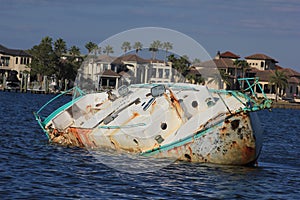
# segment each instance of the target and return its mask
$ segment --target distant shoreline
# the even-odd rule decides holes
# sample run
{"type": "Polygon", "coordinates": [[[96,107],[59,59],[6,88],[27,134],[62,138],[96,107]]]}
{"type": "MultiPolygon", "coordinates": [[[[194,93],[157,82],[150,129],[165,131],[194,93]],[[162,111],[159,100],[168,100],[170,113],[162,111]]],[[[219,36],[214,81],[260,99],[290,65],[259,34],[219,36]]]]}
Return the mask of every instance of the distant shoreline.
{"type": "MultiPolygon", "coordinates": [[[[300,111],[300,103],[294,103],[279,101],[277,102],[273,101],[271,109],[272,108],[289,109],[299,109],[300,111]]],[[[9,90],[11,91],[7,90],[3,90],[3,88],[0,88],[0,91],[3,92],[8,92],[25,93],[42,94],[57,94],[55,93],[49,93],[34,91],[20,92],[19,90],[15,91],[17,90],[9,90]]]]}
{"type": "Polygon", "coordinates": [[[300,104],[298,103],[281,102],[276,102],[274,101],[272,105],[272,108],[276,108],[287,109],[300,109],[300,104]]]}

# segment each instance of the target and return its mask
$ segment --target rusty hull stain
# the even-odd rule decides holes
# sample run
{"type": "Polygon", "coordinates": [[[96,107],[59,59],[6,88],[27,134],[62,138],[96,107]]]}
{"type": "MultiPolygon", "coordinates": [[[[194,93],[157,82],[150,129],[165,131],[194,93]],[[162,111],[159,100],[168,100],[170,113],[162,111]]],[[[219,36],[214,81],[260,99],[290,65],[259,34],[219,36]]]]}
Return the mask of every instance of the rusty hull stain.
{"type": "Polygon", "coordinates": [[[166,151],[162,151],[155,157],[169,157],[176,158],[180,160],[191,162],[209,162],[218,164],[247,164],[254,161],[256,157],[255,147],[255,139],[251,130],[250,131],[245,129],[245,126],[248,126],[249,121],[247,115],[245,118],[244,114],[238,114],[232,118],[226,119],[229,121],[224,121],[223,126],[218,130],[216,130],[212,133],[206,134],[199,138],[195,139],[190,142],[178,147],[175,147],[166,151]],[[236,120],[240,120],[239,127],[232,127],[231,122],[236,120]],[[243,135],[243,139],[240,138],[241,133],[243,135]],[[210,148],[209,151],[205,149],[210,148]]]}

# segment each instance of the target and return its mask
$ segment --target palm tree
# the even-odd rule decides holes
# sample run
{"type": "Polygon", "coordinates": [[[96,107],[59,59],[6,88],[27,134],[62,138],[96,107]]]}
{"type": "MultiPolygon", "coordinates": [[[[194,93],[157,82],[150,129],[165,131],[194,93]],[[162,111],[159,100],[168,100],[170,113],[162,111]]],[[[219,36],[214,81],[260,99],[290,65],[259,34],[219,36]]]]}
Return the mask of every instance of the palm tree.
{"type": "Polygon", "coordinates": [[[218,73],[214,73],[211,78],[213,78],[208,81],[208,85],[210,83],[214,83],[218,85],[219,88],[223,88],[222,83],[225,83],[226,87],[230,87],[231,85],[230,78],[229,74],[228,74],[223,70],[219,70],[219,72],[218,73]]]}
{"type": "Polygon", "coordinates": [[[288,77],[284,72],[284,71],[275,70],[274,74],[270,76],[269,84],[274,84],[275,86],[275,99],[276,103],[278,99],[278,89],[281,88],[281,89],[285,88],[288,84],[288,77]]]}
{"type": "Polygon", "coordinates": [[[154,40],[156,41],[153,41],[150,45],[149,51],[152,51],[152,59],[154,60],[156,57],[156,52],[160,50],[158,49],[162,47],[162,43],[158,40],[154,40]]]}
{"type": "Polygon", "coordinates": [[[96,54],[100,55],[102,53],[100,45],[99,47],[98,45],[96,49],[94,49],[95,53],[96,54]]]}
{"type": "Polygon", "coordinates": [[[111,53],[114,53],[113,48],[112,46],[108,45],[104,47],[103,53],[107,53],[105,54],[108,55],[111,53]]]}
{"type": "Polygon", "coordinates": [[[125,55],[127,51],[131,50],[131,47],[130,42],[126,41],[125,42],[124,41],[121,47],[121,48],[124,52],[125,55]]]}
{"type": "Polygon", "coordinates": [[[62,54],[67,52],[66,42],[62,39],[61,38],[57,39],[54,43],[54,51],[56,55],[60,58],[62,55],[62,54]]]}
{"type": "Polygon", "coordinates": [[[85,44],[85,48],[89,51],[87,52],[90,53],[93,51],[95,51],[94,53],[96,54],[96,50],[98,49],[98,45],[92,42],[89,42],[85,44]]]}
{"type": "Polygon", "coordinates": [[[47,36],[43,38],[42,39],[41,43],[43,44],[47,44],[52,46],[52,38],[48,36],[47,36]]]}
{"type": "Polygon", "coordinates": [[[80,49],[76,46],[74,45],[70,47],[69,52],[72,57],[79,56],[80,56],[80,49]]]}
{"type": "Polygon", "coordinates": [[[164,42],[162,46],[166,53],[165,58],[166,59],[168,55],[167,55],[169,50],[173,49],[173,44],[169,42],[164,42]]]}
{"type": "Polygon", "coordinates": [[[63,74],[62,76],[65,67],[65,63],[63,62],[62,61],[62,57],[63,53],[66,53],[67,51],[66,43],[63,39],[59,38],[54,43],[54,52],[56,56],[55,61],[55,73],[56,75],[59,79],[62,78],[63,74]]]}
{"type": "Polygon", "coordinates": [[[135,42],[133,46],[134,50],[135,49],[137,55],[139,51],[141,51],[143,46],[141,42],[137,41],[139,42],[135,42]]]}
{"type": "MultiPolygon", "coordinates": [[[[237,82],[237,68],[240,67],[241,67],[242,71],[242,78],[246,77],[245,76],[245,69],[249,68],[249,66],[248,62],[244,60],[240,60],[236,59],[233,64],[234,64],[235,68],[235,85],[237,82]]],[[[244,88],[244,81],[242,81],[242,88],[244,88]]]]}
{"type": "Polygon", "coordinates": [[[190,73],[185,76],[185,78],[190,82],[188,83],[197,84],[205,83],[205,79],[201,76],[196,76],[198,75],[190,73]]]}

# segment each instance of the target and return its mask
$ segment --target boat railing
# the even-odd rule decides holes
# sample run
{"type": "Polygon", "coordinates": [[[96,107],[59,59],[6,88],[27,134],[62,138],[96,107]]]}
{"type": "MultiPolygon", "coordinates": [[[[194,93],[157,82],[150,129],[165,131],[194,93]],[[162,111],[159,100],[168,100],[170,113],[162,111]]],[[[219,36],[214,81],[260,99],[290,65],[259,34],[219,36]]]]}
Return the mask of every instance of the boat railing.
{"type": "Polygon", "coordinates": [[[239,78],[238,80],[240,84],[244,86],[242,90],[222,90],[210,89],[210,92],[211,91],[218,94],[228,94],[234,97],[245,106],[242,109],[242,111],[254,111],[271,108],[272,101],[269,99],[267,97],[263,90],[263,89],[258,81],[259,80],[258,76],[253,78],[239,78]],[[259,100],[255,88],[258,87],[262,94],[263,98],[259,100]],[[245,103],[240,97],[247,100],[245,103]]]}
{"type": "Polygon", "coordinates": [[[46,103],[36,112],[34,112],[35,117],[41,127],[44,129],[45,125],[55,116],[62,111],[65,110],[71,106],[83,96],[86,94],[80,89],[81,88],[75,87],[73,88],[68,90],[61,93],[57,95],[46,103]],[[67,98],[62,98],[68,96],[70,97],[71,94],[72,98],[73,99],[67,98]],[[48,111],[50,110],[51,112],[48,111]]]}

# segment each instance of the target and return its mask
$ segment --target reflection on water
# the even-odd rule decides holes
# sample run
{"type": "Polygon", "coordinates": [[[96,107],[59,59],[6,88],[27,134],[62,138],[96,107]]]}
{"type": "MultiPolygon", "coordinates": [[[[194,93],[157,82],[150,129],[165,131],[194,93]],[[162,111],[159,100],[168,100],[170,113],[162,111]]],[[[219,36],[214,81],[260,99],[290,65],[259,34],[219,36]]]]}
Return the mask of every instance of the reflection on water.
{"type": "MultiPolygon", "coordinates": [[[[53,96],[47,95],[40,95],[0,92],[0,132],[1,136],[0,145],[0,195],[1,199],[54,199],[59,198],[64,199],[83,198],[97,199],[211,199],[299,199],[300,167],[299,155],[300,149],[299,133],[300,127],[300,110],[290,110],[274,109],[273,112],[261,111],[259,115],[264,128],[264,144],[259,161],[258,167],[228,166],[182,162],[176,162],[162,167],[158,167],[156,171],[149,171],[139,174],[132,174],[119,171],[101,163],[89,151],[78,148],[70,148],[49,144],[45,136],[33,117],[32,113],[53,96]]],[[[139,166],[133,161],[127,162],[125,166],[132,165],[133,169],[139,166]]],[[[125,162],[120,160],[121,165],[125,162]]],[[[117,155],[114,159],[118,159],[117,155]]],[[[148,165],[152,165],[151,161],[148,165]]]]}

